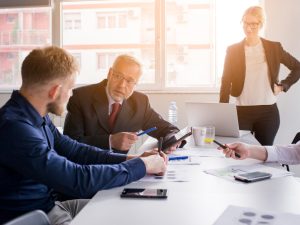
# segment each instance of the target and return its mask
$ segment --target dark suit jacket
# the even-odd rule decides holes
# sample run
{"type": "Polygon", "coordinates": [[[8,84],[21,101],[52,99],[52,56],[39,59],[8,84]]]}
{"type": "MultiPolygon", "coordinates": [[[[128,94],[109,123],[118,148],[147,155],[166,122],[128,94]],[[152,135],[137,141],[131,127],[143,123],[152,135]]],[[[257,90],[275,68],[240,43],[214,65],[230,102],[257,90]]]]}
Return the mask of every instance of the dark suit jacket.
{"type": "MultiPolygon", "coordinates": [[[[291,85],[298,81],[300,77],[300,62],[283,49],[280,43],[271,41],[261,38],[265,53],[268,69],[270,84],[273,91],[274,91],[274,84],[279,83],[283,85],[284,91],[287,91],[291,85]],[[280,64],[283,64],[291,71],[285,79],[279,82],[278,79],[280,64]]],[[[246,68],[245,67],[245,62],[244,39],[243,41],[228,47],[227,52],[226,59],[225,57],[224,67],[220,92],[220,102],[229,102],[229,95],[236,97],[240,96],[244,86],[246,68]]]]}
{"type": "Polygon", "coordinates": [[[151,108],[148,97],[144,94],[135,91],[128,99],[123,101],[121,110],[116,120],[114,129],[110,131],[108,123],[108,100],[105,89],[108,80],[103,80],[102,82],[78,88],[73,91],[73,95],[70,99],[67,106],[68,111],[64,125],[64,133],[72,138],[84,143],[105,149],[109,149],[109,134],[113,134],[119,132],[136,132],[140,130],[145,130],[154,126],[155,126],[159,129],[148,134],[156,138],[170,136],[179,131],[178,128],[166,121],[157,113],[151,108]]]}

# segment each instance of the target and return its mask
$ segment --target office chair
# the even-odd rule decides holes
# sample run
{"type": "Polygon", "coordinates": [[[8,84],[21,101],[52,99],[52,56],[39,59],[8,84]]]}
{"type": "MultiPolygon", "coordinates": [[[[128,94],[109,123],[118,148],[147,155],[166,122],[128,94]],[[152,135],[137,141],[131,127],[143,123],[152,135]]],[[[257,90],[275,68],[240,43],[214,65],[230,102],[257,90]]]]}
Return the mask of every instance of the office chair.
{"type": "MultiPolygon", "coordinates": [[[[299,140],[300,142],[300,132],[298,132],[295,136],[292,142],[292,144],[296,144],[299,140]]],[[[288,172],[289,170],[290,172],[289,165],[286,164],[282,164],[283,168],[285,166],[288,172]]]]}
{"type": "Polygon", "coordinates": [[[35,210],[35,211],[30,212],[16,218],[4,224],[5,225],[51,225],[47,216],[43,211],[39,210],[35,210]]]}

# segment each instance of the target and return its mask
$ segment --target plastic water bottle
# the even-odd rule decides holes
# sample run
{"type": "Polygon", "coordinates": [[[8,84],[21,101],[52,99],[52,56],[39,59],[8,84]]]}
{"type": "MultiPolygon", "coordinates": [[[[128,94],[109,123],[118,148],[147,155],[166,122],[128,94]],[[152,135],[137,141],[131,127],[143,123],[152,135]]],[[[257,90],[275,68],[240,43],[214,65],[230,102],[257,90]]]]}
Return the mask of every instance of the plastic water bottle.
{"type": "Polygon", "coordinates": [[[171,101],[169,106],[168,113],[168,120],[171,124],[176,125],[177,125],[177,106],[175,101],[171,101]]]}

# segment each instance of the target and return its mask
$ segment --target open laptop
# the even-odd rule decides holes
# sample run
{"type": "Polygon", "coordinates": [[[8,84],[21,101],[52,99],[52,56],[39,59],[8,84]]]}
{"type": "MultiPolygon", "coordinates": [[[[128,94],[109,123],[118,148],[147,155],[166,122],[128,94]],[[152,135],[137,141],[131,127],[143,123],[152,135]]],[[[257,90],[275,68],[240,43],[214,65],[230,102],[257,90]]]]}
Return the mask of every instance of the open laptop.
{"type": "MultiPolygon", "coordinates": [[[[233,137],[241,137],[241,132],[239,131],[239,127],[237,114],[236,105],[229,103],[210,103],[190,102],[186,102],[186,107],[188,126],[199,126],[212,125],[215,127],[215,131],[217,136],[233,137]]],[[[243,133],[244,134],[245,130],[243,133]]]]}

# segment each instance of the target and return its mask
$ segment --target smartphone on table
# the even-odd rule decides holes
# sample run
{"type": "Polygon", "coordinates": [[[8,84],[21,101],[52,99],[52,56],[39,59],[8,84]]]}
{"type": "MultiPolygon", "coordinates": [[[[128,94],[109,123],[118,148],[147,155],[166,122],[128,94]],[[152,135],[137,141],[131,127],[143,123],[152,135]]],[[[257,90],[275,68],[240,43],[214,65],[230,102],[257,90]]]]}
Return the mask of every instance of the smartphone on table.
{"type": "Polygon", "coordinates": [[[124,189],[121,194],[121,198],[147,198],[162,199],[166,199],[167,197],[167,189],[162,189],[138,188],[124,188],[124,189]]]}
{"type": "Polygon", "coordinates": [[[238,174],[234,175],[234,178],[237,180],[244,182],[254,182],[262,180],[269,179],[272,177],[272,174],[264,172],[256,171],[254,172],[250,172],[238,174]]]}

